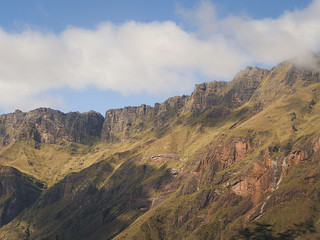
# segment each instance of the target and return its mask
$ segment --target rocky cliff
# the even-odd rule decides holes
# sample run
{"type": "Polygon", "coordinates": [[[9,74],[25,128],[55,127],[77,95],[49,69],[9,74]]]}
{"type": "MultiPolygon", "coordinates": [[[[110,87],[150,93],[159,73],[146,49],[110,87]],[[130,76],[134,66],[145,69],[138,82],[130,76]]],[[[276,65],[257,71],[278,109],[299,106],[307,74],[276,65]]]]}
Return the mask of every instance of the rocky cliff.
{"type": "Polygon", "coordinates": [[[0,117],[0,145],[3,146],[9,145],[18,139],[23,139],[29,141],[33,141],[36,143],[57,144],[63,142],[73,142],[89,144],[99,140],[104,119],[100,114],[93,111],[81,114],[76,112],[71,112],[66,114],[59,111],[46,108],[41,108],[25,113],[18,110],[13,113],[2,115],[0,117]]]}
{"type": "Polygon", "coordinates": [[[160,126],[167,123],[170,120],[181,113],[182,109],[185,105],[188,98],[186,95],[181,97],[176,97],[170,98],[163,103],[156,103],[154,107],[146,105],[142,105],[138,107],[127,107],[120,109],[108,110],[106,113],[105,118],[102,129],[101,140],[106,142],[121,141],[125,140],[131,137],[134,137],[135,133],[150,129],[151,128],[160,126]]]}

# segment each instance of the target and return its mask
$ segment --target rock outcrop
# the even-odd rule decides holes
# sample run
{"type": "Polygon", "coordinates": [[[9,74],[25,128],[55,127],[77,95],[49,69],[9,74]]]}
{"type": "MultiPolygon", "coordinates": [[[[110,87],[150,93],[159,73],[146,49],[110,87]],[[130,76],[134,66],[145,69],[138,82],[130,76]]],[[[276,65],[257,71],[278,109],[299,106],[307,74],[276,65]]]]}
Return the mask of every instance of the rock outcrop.
{"type": "Polygon", "coordinates": [[[104,119],[102,115],[93,111],[81,114],[77,112],[63,113],[59,111],[46,108],[41,108],[25,113],[17,110],[13,113],[2,115],[0,117],[0,146],[5,146],[10,144],[19,139],[35,141],[35,143],[57,144],[63,142],[73,142],[87,144],[93,143],[95,141],[99,140],[104,119]]]}
{"type": "Polygon", "coordinates": [[[122,109],[116,109],[108,110],[106,113],[101,135],[101,140],[106,142],[121,141],[128,139],[130,137],[134,137],[135,133],[165,124],[173,117],[178,115],[182,111],[182,107],[185,106],[186,102],[188,98],[186,95],[181,97],[176,97],[170,98],[163,103],[156,103],[154,107],[147,105],[142,105],[138,107],[126,107],[122,109]]]}
{"type": "Polygon", "coordinates": [[[198,84],[196,85],[194,90],[189,98],[186,106],[186,110],[190,112],[202,112],[213,106],[219,105],[221,103],[222,99],[226,92],[228,86],[228,82],[215,82],[214,80],[214,82],[198,84]]]}

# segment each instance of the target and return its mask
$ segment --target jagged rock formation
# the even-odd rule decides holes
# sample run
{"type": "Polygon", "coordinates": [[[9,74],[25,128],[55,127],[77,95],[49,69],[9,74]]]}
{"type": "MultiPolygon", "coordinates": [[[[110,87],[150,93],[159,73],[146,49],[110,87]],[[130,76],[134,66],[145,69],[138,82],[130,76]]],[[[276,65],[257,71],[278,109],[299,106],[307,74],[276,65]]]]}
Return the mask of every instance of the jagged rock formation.
{"type": "Polygon", "coordinates": [[[3,146],[9,145],[18,139],[31,140],[37,143],[57,144],[63,142],[74,142],[88,144],[97,141],[100,137],[102,125],[104,118],[100,114],[93,111],[81,114],[76,112],[71,112],[66,114],[59,111],[46,108],[41,108],[25,113],[18,110],[13,113],[7,114],[0,116],[0,138],[1,140],[0,145],[3,146]]]}
{"type": "Polygon", "coordinates": [[[269,74],[270,70],[248,67],[236,75],[233,81],[229,82],[213,82],[200,84],[196,85],[194,90],[190,96],[174,97],[167,100],[163,103],[157,104],[153,107],[145,105],[137,107],[126,107],[122,109],[108,110],[106,113],[101,136],[102,141],[122,141],[134,136],[134,132],[140,131],[155,127],[162,126],[170,121],[175,117],[183,113],[191,113],[195,115],[202,113],[216,107],[215,111],[216,115],[224,115],[228,114],[228,107],[233,108],[241,106],[249,100],[263,79],[269,74]]]}
{"type": "Polygon", "coordinates": [[[101,140],[107,142],[118,141],[122,141],[134,136],[133,132],[140,132],[149,128],[160,126],[168,122],[174,116],[178,115],[181,111],[183,106],[185,106],[188,96],[183,96],[181,97],[176,97],[170,98],[163,103],[160,104],[156,103],[154,107],[146,105],[142,105],[138,107],[127,107],[120,109],[108,110],[106,113],[101,136],[101,140]]]}

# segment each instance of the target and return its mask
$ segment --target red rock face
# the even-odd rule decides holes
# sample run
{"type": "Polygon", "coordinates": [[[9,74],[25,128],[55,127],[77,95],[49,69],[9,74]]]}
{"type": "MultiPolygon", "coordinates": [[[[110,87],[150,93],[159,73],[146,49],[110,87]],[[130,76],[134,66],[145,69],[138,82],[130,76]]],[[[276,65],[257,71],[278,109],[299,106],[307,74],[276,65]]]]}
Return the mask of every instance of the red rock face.
{"type": "Polygon", "coordinates": [[[270,155],[268,150],[265,150],[259,157],[255,162],[253,162],[251,167],[249,167],[246,173],[240,175],[238,182],[234,183],[230,188],[232,191],[238,195],[245,196],[251,196],[251,199],[254,204],[258,204],[264,199],[265,195],[273,191],[276,187],[277,182],[279,178],[278,173],[278,167],[276,162],[271,159],[270,155]]]}
{"type": "MultiPolygon", "coordinates": [[[[256,157],[250,159],[250,154],[254,153],[260,147],[253,145],[248,139],[234,138],[230,139],[225,142],[216,145],[205,154],[199,155],[199,158],[202,158],[194,176],[201,182],[206,183],[210,180],[214,184],[222,184],[222,188],[227,189],[238,196],[245,197],[249,197],[248,200],[253,205],[247,210],[245,220],[250,221],[262,215],[271,206],[284,202],[289,201],[293,198],[301,195],[305,196],[306,193],[296,190],[291,190],[271,197],[271,193],[278,189],[282,181],[287,175],[291,168],[298,164],[309,163],[317,163],[320,159],[320,146],[319,142],[320,138],[319,136],[308,139],[302,139],[293,146],[291,151],[285,156],[278,159],[272,154],[279,151],[277,147],[270,147],[265,149],[256,157]],[[215,172],[220,172],[223,168],[229,169],[239,162],[248,158],[247,162],[241,163],[247,166],[242,170],[215,176],[215,172]]],[[[320,178],[319,168],[311,171],[304,180],[308,185],[313,186],[320,178]]],[[[224,190],[220,190],[219,194],[223,194],[224,190]]]]}
{"type": "Polygon", "coordinates": [[[218,144],[213,148],[209,151],[206,157],[205,156],[206,160],[204,160],[199,164],[203,164],[203,169],[206,169],[206,166],[213,160],[218,162],[222,164],[225,168],[229,167],[238,162],[242,160],[252,153],[255,149],[256,148],[252,146],[252,143],[248,140],[239,138],[237,139],[233,139],[226,141],[228,142],[218,144]]]}
{"type": "Polygon", "coordinates": [[[288,167],[294,166],[295,165],[301,162],[307,161],[312,162],[319,162],[319,157],[320,153],[319,148],[320,150],[320,137],[315,137],[310,140],[306,141],[305,139],[300,140],[293,148],[288,155],[288,167]]]}

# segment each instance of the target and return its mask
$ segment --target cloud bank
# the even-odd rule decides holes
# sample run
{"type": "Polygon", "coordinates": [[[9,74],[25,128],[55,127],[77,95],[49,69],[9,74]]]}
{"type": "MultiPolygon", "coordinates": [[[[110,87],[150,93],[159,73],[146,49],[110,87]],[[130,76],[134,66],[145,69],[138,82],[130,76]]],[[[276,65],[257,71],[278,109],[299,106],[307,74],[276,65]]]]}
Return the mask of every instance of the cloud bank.
{"type": "Polygon", "coordinates": [[[161,96],[169,96],[173,94],[181,94],[191,90],[196,82],[197,76],[201,75],[213,80],[231,80],[235,73],[247,65],[258,64],[271,66],[287,59],[312,51],[320,51],[320,0],[315,0],[305,9],[287,12],[276,19],[265,19],[257,20],[240,16],[229,16],[223,19],[218,19],[214,5],[208,1],[201,2],[197,8],[193,10],[179,9],[180,14],[187,20],[192,20],[194,27],[194,31],[187,31],[173,21],[161,22],[142,23],[132,21],[117,25],[110,22],[101,23],[97,28],[92,30],[70,27],[59,34],[31,29],[26,29],[19,33],[10,33],[0,28],[0,107],[9,111],[19,107],[26,110],[43,105],[52,106],[63,105],[63,100],[58,101],[52,96],[48,96],[44,93],[54,89],[66,88],[81,90],[92,87],[104,90],[112,90],[127,95],[144,92],[161,96]]]}

